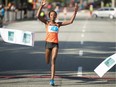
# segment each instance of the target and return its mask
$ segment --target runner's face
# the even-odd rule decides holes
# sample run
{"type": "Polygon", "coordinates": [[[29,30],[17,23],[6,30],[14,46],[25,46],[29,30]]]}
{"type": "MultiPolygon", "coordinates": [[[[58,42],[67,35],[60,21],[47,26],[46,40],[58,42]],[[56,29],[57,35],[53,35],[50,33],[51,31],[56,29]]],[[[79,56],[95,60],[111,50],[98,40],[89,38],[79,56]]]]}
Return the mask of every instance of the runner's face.
{"type": "Polygon", "coordinates": [[[51,12],[50,15],[50,20],[55,20],[56,18],[57,17],[55,12],[51,12]]]}

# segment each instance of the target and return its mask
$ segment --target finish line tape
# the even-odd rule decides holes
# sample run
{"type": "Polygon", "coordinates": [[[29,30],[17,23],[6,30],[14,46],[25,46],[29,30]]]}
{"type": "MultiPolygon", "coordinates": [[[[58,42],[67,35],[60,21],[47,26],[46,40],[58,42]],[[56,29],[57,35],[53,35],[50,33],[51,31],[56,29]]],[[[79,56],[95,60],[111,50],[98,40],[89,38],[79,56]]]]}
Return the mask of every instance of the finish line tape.
{"type": "Polygon", "coordinates": [[[19,44],[21,45],[34,46],[34,33],[27,31],[18,30],[12,29],[0,28],[0,36],[2,37],[3,41],[10,43],[19,44]]]}
{"type": "Polygon", "coordinates": [[[101,77],[109,70],[116,64],[116,54],[112,55],[104,60],[94,71],[96,72],[96,75],[97,73],[99,77],[101,77]]]}

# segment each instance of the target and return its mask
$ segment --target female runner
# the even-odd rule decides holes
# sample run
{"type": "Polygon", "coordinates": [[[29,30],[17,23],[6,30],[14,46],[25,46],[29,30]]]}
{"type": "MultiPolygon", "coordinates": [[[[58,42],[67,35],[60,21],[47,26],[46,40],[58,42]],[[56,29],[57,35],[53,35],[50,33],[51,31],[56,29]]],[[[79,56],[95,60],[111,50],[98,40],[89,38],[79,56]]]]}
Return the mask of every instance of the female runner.
{"type": "Polygon", "coordinates": [[[45,50],[46,48],[45,53],[46,63],[49,64],[51,58],[51,76],[50,85],[54,86],[55,85],[54,81],[55,71],[55,62],[57,57],[59,45],[58,42],[58,32],[60,27],[63,26],[67,25],[72,24],[74,20],[78,10],[78,6],[79,5],[75,4],[75,9],[73,14],[71,18],[69,18],[71,19],[64,22],[57,22],[55,21],[57,17],[57,13],[56,12],[52,10],[51,12],[50,10],[48,17],[49,15],[50,20],[48,20],[44,18],[41,16],[40,16],[42,9],[46,3],[46,0],[42,0],[41,3],[41,4],[38,10],[36,15],[40,21],[44,23],[46,28],[46,37],[45,41],[46,39],[45,50]]]}

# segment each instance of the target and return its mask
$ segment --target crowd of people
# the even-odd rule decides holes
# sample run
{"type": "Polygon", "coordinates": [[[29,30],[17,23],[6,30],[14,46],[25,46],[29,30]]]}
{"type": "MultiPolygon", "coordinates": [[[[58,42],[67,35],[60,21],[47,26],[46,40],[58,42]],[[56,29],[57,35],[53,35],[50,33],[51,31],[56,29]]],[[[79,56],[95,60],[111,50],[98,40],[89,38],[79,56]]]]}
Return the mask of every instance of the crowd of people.
{"type": "MultiPolygon", "coordinates": [[[[13,12],[14,12],[15,15],[16,13],[15,17],[19,11],[22,12],[21,14],[20,12],[20,14],[22,18],[21,19],[22,21],[23,18],[28,19],[29,18],[28,15],[29,14],[30,16],[31,14],[27,13],[30,11],[32,11],[32,14],[31,18],[32,16],[32,18],[36,18],[35,15],[37,11],[37,8],[40,6],[41,2],[40,3],[36,3],[34,7],[36,8],[33,8],[33,5],[29,3],[23,2],[25,3],[19,3],[18,6],[14,3],[10,2],[9,4],[8,2],[8,5],[4,7],[4,5],[1,5],[0,8],[0,15],[1,23],[0,24],[2,25],[5,14],[6,16],[5,11],[10,12],[8,11],[13,12]],[[23,13],[23,17],[22,17],[22,13],[23,13]]],[[[56,11],[57,15],[58,15],[56,21],[59,21],[59,13],[63,12],[61,13],[63,13],[62,18],[64,18],[65,21],[67,18],[67,13],[71,11],[71,10],[68,9],[72,8],[73,10],[74,6],[72,5],[65,5],[61,6],[61,3],[47,3],[43,8],[41,13],[41,17],[42,16],[47,19],[50,17],[48,17],[48,13],[51,9],[52,10],[56,11]]],[[[92,9],[90,13],[92,14],[92,10],[93,11],[92,9]]],[[[9,14],[6,15],[9,16],[9,14]]]]}
{"type": "MultiPolygon", "coordinates": [[[[26,3],[21,4],[20,2],[17,8],[16,4],[12,3],[8,3],[8,4],[9,5],[5,6],[2,4],[0,4],[0,25],[4,24],[3,23],[3,21],[5,14],[6,10],[8,13],[9,11],[12,12],[17,13],[19,11],[23,11],[24,18],[27,18],[28,20],[28,15],[27,14],[29,10],[30,12],[30,10],[34,12],[33,16],[34,18],[34,13],[35,15],[38,7],[39,7],[40,3],[38,3],[36,4],[36,8],[33,9],[33,6],[29,7],[30,6],[26,3]]],[[[52,10],[51,9],[56,11],[58,15],[61,11],[62,12],[64,13],[64,19],[66,19],[67,11],[67,7],[66,6],[62,7],[61,8],[60,4],[56,4],[54,5],[50,3],[49,3],[45,6],[44,7],[44,8],[41,14],[41,16],[46,17],[44,18],[48,18],[48,11],[52,10]]],[[[58,21],[58,16],[57,19],[58,21]]]]}

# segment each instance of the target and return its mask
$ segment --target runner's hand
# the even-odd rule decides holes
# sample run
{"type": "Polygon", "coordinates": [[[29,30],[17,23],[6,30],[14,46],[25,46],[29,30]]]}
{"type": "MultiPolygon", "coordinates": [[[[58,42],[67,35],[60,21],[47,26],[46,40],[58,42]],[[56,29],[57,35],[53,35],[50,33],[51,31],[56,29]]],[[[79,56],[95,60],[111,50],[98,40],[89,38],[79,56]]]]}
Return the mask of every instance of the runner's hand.
{"type": "Polygon", "coordinates": [[[46,0],[42,0],[41,5],[45,5],[46,4],[46,0]]]}

